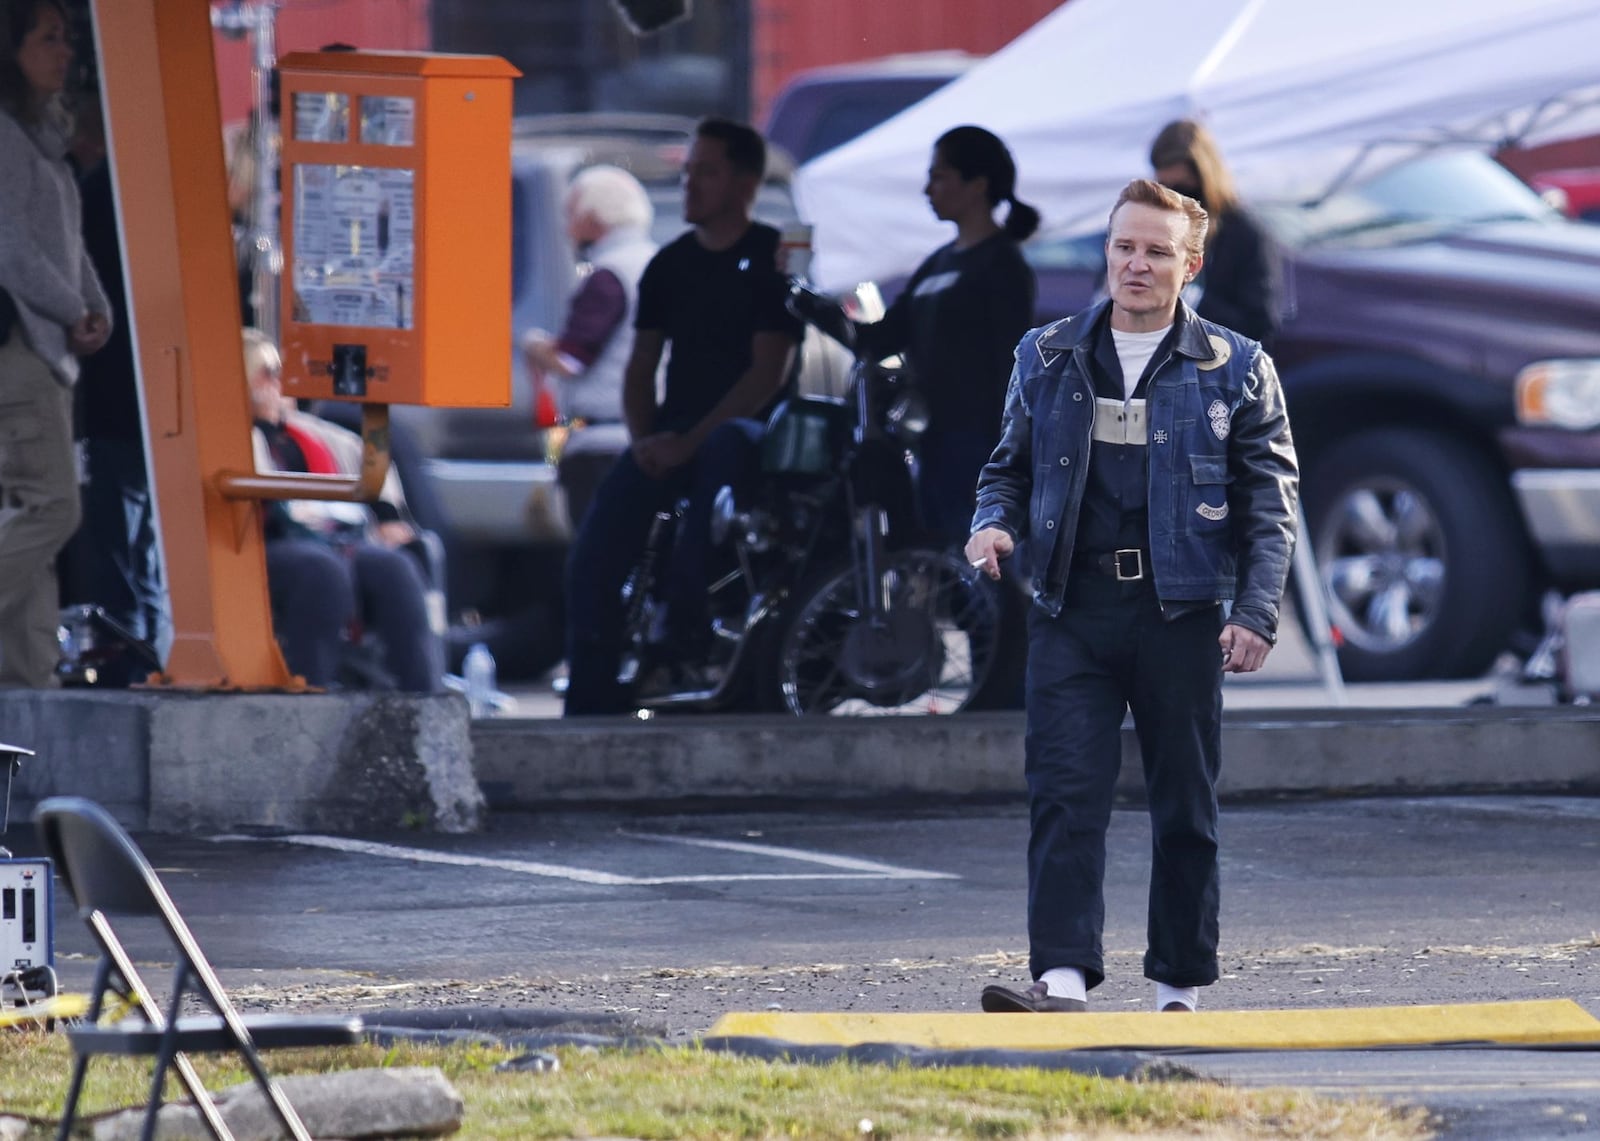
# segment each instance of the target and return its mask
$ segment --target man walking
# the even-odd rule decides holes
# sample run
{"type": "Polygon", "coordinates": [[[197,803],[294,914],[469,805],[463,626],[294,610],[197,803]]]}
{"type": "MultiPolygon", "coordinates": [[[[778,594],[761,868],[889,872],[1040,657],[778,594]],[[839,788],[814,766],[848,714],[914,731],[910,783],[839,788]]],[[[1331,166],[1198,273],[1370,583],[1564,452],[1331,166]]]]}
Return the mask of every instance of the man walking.
{"type": "Polygon", "coordinates": [[[1197,317],[1178,296],[1201,267],[1208,217],[1197,202],[1148,180],[1125,186],[1111,214],[1107,244],[1109,300],[1026,335],[1018,346],[999,446],[982,472],[967,557],[994,578],[1019,539],[1027,538],[1035,601],[1030,617],[1026,752],[1030,808],[1028,925],[1032,987],[986,987],[982,1009],[1003,1012],[1081,1011],[1103,973],[1105,839],[1119,764],[1121,722],[1131,707],[1140,745],[1153,835],[1145,975],[1155,981],[1157,1010],[1195,1010],[1199,988],[1217,980],[1218,900],[1216,780],[1220,765],[1221,674],[1257,671],[1272,646],[1295,535],[1297,467],[1276,369],[1258,343],[1197,317]]]}

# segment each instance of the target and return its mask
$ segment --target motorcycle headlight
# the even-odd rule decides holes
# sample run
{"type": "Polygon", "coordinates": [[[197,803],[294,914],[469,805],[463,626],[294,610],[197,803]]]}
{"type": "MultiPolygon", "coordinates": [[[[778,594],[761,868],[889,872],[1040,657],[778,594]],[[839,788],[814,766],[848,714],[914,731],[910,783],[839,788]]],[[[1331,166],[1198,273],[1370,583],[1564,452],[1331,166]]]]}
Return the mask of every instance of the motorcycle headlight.
{"type": "Polygon", "coordinates": [[[904,439],[913,440],[919,437],[927,430],[929,423],[929,410],[926,402],[918,393],[908,393],[898,398],[887,412],[887,421],[894,433],[904,439]]]}
{"type": "Polygon", "coordinates": [[[1559,359],[1535,362],[1519,371],[1515,383],[1516,414],[1519,423],[1586,431],[1600,426],[1600,359],[1559,359]]]}
{"type": "Polygon", "coordinates": [[[720,546],[726,542],[733,529],[737,516],[737,508],[732,487],[724,484],[715,495],[712,506],[710,522],[710,535],[713,546],[720,546]]]}

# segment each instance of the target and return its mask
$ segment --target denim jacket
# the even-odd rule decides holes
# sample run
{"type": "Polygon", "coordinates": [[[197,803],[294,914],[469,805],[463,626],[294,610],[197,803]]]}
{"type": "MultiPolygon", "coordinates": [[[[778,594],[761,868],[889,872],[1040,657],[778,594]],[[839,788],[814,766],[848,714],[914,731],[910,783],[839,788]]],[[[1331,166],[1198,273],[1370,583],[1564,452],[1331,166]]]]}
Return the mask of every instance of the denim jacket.
{"type": "MultiPolygon", "coordinates": [[[[1180,301],[1171,351],[1153,373],[1147,394],[1149,547],[1155,587],[1162,605],[1234,600],[1230,619],[1273,640],[1297,528],[1297,464],[1280,385],[1273,363],[1258,343],[1200,318],[1180,301]]],[[[1030,331],[1019,344],[1008,389],[1001,440],[981,474],[972,531],[995,526],[1026,543],[1036,602],[1053,616],[1060,613],[1087,477],[1095,404],[1090,368],[1093,331],[1108,301],[1085,312],[1030,331]]]]}

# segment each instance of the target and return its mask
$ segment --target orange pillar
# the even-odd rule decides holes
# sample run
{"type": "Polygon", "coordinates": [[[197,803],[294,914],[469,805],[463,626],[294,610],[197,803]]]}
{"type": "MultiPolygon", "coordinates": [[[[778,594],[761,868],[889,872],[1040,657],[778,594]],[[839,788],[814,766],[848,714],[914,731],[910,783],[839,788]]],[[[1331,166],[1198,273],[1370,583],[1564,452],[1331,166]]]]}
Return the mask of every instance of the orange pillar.
{"type": "Polygon", "coordinates": [[[208,0],[95,0],[94,9],[150,458],[157,494],[176,638],[162,679],[169,685],[196,688],[304,688],[288,671],[272,632],[259,513],[255,503],[225,499],[215,473],[253,471],[235,260],[226,193],[225,163],[208,0]]]}

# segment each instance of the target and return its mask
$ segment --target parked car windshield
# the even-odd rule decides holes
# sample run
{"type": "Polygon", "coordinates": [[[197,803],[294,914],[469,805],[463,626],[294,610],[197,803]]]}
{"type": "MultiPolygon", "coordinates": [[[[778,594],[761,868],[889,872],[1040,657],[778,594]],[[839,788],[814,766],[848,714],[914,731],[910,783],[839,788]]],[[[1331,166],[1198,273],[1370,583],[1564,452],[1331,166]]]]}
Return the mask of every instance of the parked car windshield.
{"type": "MultiPolygon", "coordinates": [[[[681,182],[653,183],[646,186],[647,193],[651,200],[655,213],[651,237],[659,245],[664,245],[681,235],[688,227],[683,218],[683,194],[681,182]]],[[[754,219],[782,230],[786,225],[799,220],[790,185],[785,182],[769,180],[759,188],[753,210],[754,219]]]]}
{"type": "Polygon", "coordinates": [[[1379,235],[1378,240],[1421,239],[1464,226],[1495,221],[1557,222],[1560,216],[1532,190],[1488,156],[1473,151],[1433,155],[1397,166],[1366,182],[1340,190],[1314,204],[1265,206],[1263,212],[1281,240],[1297,245],[1352,239],[1362,235],[1379,235]]]}

